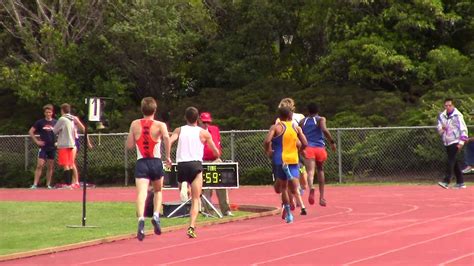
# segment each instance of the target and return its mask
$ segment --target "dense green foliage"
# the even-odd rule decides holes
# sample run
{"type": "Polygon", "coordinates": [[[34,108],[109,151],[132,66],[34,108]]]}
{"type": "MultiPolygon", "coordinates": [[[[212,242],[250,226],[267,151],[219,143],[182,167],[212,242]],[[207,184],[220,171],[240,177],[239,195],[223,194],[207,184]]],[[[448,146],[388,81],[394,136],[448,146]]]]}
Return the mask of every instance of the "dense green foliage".
{"type": "Polygon", "coordinates": [[[13,0],[0,3],[0,102],[4,107],[0,112],[0,133],[25,133],[34,120],[41,117],[40,107],[49,102],[58,106],[64,102],[71,102],[79,115],[84,115],[83,99],[88,96],[113,97],[116,111],[111,115],[113,131],[125,131],[131,119],[139,116],[138,103],[143,96],[153,96],[161,101],[161,118],[170,119],[173,127],[181,123],[184,108],[189,105],[212,111],[223,129],[266,129],[273,119],[276,106],[282,97],[294,97],[301,113],[308,102],[318,101],[331,127],[387,126],[396,125],[432,125],[445,97],[455,97],[460,110],[466,114],[472,111],[474,104],[474,2],[464,0],[367,0],[275,1],[231,0],[123,1],[41,0],[28,2],[13,0]]]}

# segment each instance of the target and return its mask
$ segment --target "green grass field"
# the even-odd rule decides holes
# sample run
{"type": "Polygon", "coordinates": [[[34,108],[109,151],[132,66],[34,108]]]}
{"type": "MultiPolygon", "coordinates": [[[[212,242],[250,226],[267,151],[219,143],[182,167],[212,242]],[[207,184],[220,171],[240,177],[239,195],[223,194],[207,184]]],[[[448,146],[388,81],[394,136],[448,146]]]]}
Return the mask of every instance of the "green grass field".
{"type": "MultiPolygon", "coordinates": [[[[67,225],[81,225],[82,217],[82,202],[4,202],[0,202],[0,255],[22,252],[75,243],[119,235],[136,233],[137,220],[135,216],[135,203],[113,203],[95,202],[87,204],[87,225],[100,226],[96,228],[68,228],[67,225]]],[[[162,218],[162,227],[166,227],[188,223],[189,218],[162,218]]],[[[206,218],[200,215],[197,222],[217,220],[217,218],[206,218]]],[[[244,216],[248,212],[233,212],[235,216],[244,216]]],[[[151,230],[152,226],[147,217],[146,230],[151,230]]]]}

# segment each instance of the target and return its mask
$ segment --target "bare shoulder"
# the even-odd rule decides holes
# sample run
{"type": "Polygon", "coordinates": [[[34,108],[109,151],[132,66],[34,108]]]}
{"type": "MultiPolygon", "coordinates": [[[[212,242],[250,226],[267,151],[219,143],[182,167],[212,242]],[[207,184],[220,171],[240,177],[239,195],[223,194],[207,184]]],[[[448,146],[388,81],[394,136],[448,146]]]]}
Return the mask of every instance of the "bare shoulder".
{"type": "Polygon", "coordinates": [[[211,135],[210,134],[208,131],[201,128],[200,133],[201,136],[211,135]]]}
{"type": "Polygon", "coordinates": [[[136,130],[140,128],[140,119],[135,119],[137,120],[133,120],[130,125],[130,129],[135,130],[136,130]]]}
{"type": "Polygon", "coordinates": [[[156,126],[161,127],[159,128],[166,127],[166,124],[163,122],[157,120],[153,120],[153,125],[156,126]]]}
{"type": "Polygon", "coordinates": [[[282,127],[280,123],[276,124],[275,124],[270,127],[269,132],[269,133],[273,132],[278,133],[278,131],[282,129],[282,127]]]}

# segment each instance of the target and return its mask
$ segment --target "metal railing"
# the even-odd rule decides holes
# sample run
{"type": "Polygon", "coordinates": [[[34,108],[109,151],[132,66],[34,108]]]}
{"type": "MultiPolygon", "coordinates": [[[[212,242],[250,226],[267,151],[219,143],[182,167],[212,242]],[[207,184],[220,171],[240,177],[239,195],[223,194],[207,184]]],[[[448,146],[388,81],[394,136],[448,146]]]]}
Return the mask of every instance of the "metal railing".
{"type": "MultiPolygon", "coordinates": [[[[328,148],[328,159],[325,165],[326,181],[331,182],[368,181],[385,181],[428,180],[441,178],[444,172],[445,160],[445,151],[435,127],[389,127],[367,128],[335,128],[330,130],[337,144],[337,149],[335,153],[328,148]]],[[[88,161],[89,177],[93,180],[101,180],[97,183],[129,185],[135,164],[136,156],[136,151],[126,149],[125,144],[127,133],[112,133],[108,134],[88,134],[95,147],[88,150],[88,161]]],[[[221,137],[223,150],[222,159],[239,162],[241,183],[271,183],[271,160],[265,156],[263,149],[263,142],[268,130],[233,130],[221,132],[221,137]],[[254,180],[252,178],[266,180],[254,180]]],[[[38,147],[33,143],[28,135],[5,135],[0,137],[0,163],[28,171],[32,171],[36,164],[38,147]]],[[[82,168],[84,144],[81,137],[81,147],[79,151],[77,160],[78,166],[82,168]]],[[[172,151],[173,159],[175,156],[175,146],[172,151]]],[[[473,130],[474,126],[469,126],[469,130],[473,130]]]]}

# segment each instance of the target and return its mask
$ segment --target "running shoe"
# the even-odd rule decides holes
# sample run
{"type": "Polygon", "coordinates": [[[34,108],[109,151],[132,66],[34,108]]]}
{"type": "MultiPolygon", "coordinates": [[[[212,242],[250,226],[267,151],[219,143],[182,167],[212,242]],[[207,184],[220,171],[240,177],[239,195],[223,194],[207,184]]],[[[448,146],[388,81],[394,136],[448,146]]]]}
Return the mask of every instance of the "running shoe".
{"type": "Polygon", "coordinates": [[[462,170],[463,175],[464,174],[467,174],[473,172],[474,170],[474,168],[470,167],[472,166],[468,166],[462,170]]]}
{"type": "Polygon", "coordinates": [[[151,220],[151,222],[154,228],[154,233],[157,235],[161,235],[162,232],[161,231],[160,221],[159,220],[155,220],[153,217],[151,220]]]}
{"type": "Polygon", "coordinates": [[[315,201],[314,196],[315,198],[315,192],[314,188],[311,188],[310,191],[308,201],[310,205],[314,205],[315,201]]]}
{"type": "Polygon", "coordinates": [[[37,186],[35,185],[33,185],[29,188],[32,189],[37,189],[37,186]]]}
{"type": "Polygon", "coordinates": [[[191,227],[189,227],[187,231],[187,236],[190,238],[196,238],[197,236],[195,230],[195,228],[191,227]]]}
{"type": "Polygon", "coordinates": [[[81,188],[80,184],[78,183],[73,184],[71,185],[71,189],[77,189],[81,188]]]}
{"type": "Polygon", "coordinates": [[[143,241],[144,237],[145,239],[144,224],[144,220],[140,220],[138,223],[137,238],[139,241],[143,241]]]}
{"type": "Polygon", "coordinates": [[[49,185],[46,187],[49,189],[53,189],[55,188],[49,185]]]}
{"type": "Polygon", "coordinates": [[[304,208],[302,208],[301,211],[300,215],[307,215],[306,209],[304,208]]]}
{"type": "Polygon", "coordinates": [[[320,203],[320,206],[326,207],[326,200],[324,198],[320,198],[319,205],[320,203]]]}
{"type": "Polygon", "coordinates": [[[466,187],[467,186],[463,183],[459,184],[455,184],[453,187],[453,188],[458,189],[465,189],[466,187]]]}
{"type": "Polygon", "coordinates": [[[290,211],[288,211],[285,218],[286,222],[287,223],[291,223],[293,222],[294,218],[290,211]]]}
{"type": "Polygon", "coordinates": [[[438,182],[438,185],[445,189],[448,189],[449,188],[448,184],[449,185],[448,183],[444,182],[438,182]]]}

